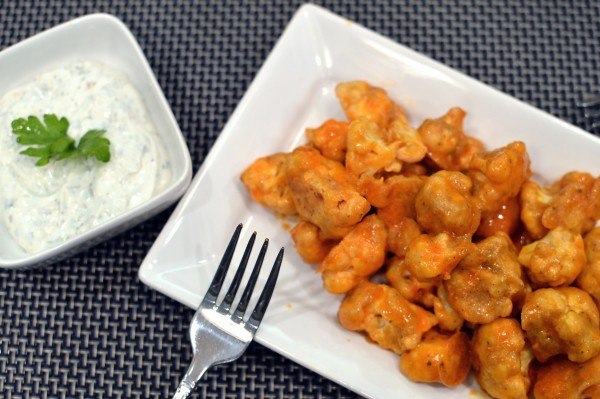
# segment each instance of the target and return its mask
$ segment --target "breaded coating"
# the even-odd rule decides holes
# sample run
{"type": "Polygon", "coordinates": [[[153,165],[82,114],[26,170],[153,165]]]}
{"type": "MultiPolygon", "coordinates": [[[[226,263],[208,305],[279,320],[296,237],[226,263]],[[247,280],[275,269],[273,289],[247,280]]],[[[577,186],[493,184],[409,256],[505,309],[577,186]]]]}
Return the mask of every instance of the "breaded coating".
{"type": "Polygon", "coordinates": [[[382,127],[387,127],[402,111],[400,107],[394,103],[383,89],[375,87],[364,81],[352,81],[338,84],[336,88],[336,94],[341,106],[349,120],[353,121],[361,118],[365,118],[377,124],[382,127]]]}
{"type": "Polygon", "coordinates": [[[476,244],[476,248],[467,255],[452,272],[450,279],[444,281],[444,287],[447,291],[449,303],[461,317],[470,322],[477,323],[488,323],[498,318],[510,315],[513,308],[513,301],[523,295],[525,287],[520,266],[512,243],[509,237],[502,233],[498,233],[483,240],[476,244]]]}
{"type": "Polygon", "coordinates": [[[414,382],[438,382],[450,387],[459,385],[468,375],[471,363],[469,338],[464,332],[457,332],[451,335],[445,335],[431,329],[423,336],[423,340],[418,344],[416,348],[403,355],[400,364],[401,371],[414,382]]]}
{"type": "Polygon", "coordinates": [[[542,216],[542,223],[546,228],[551,229],[561,226],[579,234],[583,234],[592,229],[600,217],[600,178],[595,178],[588,173],[574,172],[570,172],[565,175],[549,189],[554,195],[552,200],[542,216]]]}
{"type": "Polygon", "coordinates": [[[397,153],[396,155],[398,160],[408,163],[415,163],[420,161],[427,155],[427,148],[417,130],[411,127],[406,118],[403,114],[399,114],[396,118],[390,125],[387,131],[388,142],[394,142],[399,143],[397,153]]]}
{"type": "Polygon", "coordinates": [[[481,326],[476,331],[472,340],[472,365],[475,377],[481,387],[492,397],[498,399],[527,399],[530,385],[529,368],[533,355],[529,346],[526,342],[524,333],[516,320],[509,318],[501,318],[481,326]]]}
{"type": "Polygon", "coordinates": [[[534,239],[538,239],[544,236],[548,230],[558,227],[563,227],[579,234],[583,234],[592,229],[600,217],[600,178],[595,178],[588,173],[574,172],[569,172],[549,188],[544,188],[533,182],[527,182],[523,187],[520,195],[521,209],[521,219],[529,232],[534,239]]]}
{"type": "Polygon", "coordinates": [[[571,284],[578,276],[586,263],[586,257],[583,239],[579,234],[575,234],[565,228],[559,227],[552,230],[543,238],[523,247],[518,257],[519,262],[524,266],[530,280],[539,287],[554,287],[571,284]]]}
{"type": "Polygon", "coordinates": [[[474,189],[474,195],[477,199],[482,212],[495,212],[509,199],[518,195],[522,185],[531,175],[529,155],[523,142],[518,141],[493,151],[474,155],[468,173],[472,180],[474,189]]]}
{"type": "Polygon", "coordinates": [[[402,166],[401,174],[408,177],[415,176],[423,176],[427,175],[428,171],[427,167],[424,165],[420,163],[407,163],[402,166]]]}
{"type": "Polygon", "coordinates": [[[437,119],[429,119],[425,120],[418,130],[427,149],[427,153],[428,157],[436,167],[440,169],[460,171],[468,169],[474,155],[483,151],[483,144],[477,139],[467,136],[463,131],[463,122],[466,114],[461,108],[455,107],[449,110],[446,114],[437,119]]]}
{"type": "Polygon", "coordinates": [[[437,323],[434,315],[420,307],[409,302],[395,289],[383,284],[375,284],[363,279],[343,300],[338,313],[338,317],[342,326],[353,331],[364,331],[370,339],[379,344],[383,348],[391,350],[400,355],[407,351],[415,348],[421,340],[422,335],[433,327],[437,323]]]}
{"type": "Polygon", "coordinates": [[[434,282],[423,282],[418,280],[407,270],[403,259],[393,256],[388,262],[388,267],[385,275],[391,286],[399,291],[402,296],[412,303],[416,303],[428,308],[433,307],[435,298],[436,286],[434,282]]]}
{"type": "Polygon", "coordinates": [[[491,212],[483,212],[481,215],[481,221],[476,233],[479,237],[488,237],[498,232],[503,232],[510,236],[511,236],[518,230],[520,219],[520,209],[519,202],[517,197],[510,197],[500,207],[498,210],[491,212]]]}
{"type": "Polygon", "coordinates": [[[393,172],[399,172],[401,168],[401,164],[396,158],[396,153],[399,147],[399,142],[393,142],[390,143],[386,141],[384,129],[374,122],[364,118],[360,118],[352,122],[349,127],[347,139],[346,167],[349,171],[358,176],[364,173],[371,175],[384,171],[393,172]]]}
{"type": "Polygon", "coordinates": [[[571,361],[580,363],[588,360],[600,353],[600,318],[598,309],[591,298],[586,292],[574,287],[539,289],[527,295],[521,314],[521,323],[531,343],[535,355],[538,360],[543,362],[555,355],[566,354],[571,361]]]}
{"type": "Polygon", "coordinates": [[[434,313],[438,320],[438,327],[444,331],[456,331],[460,330],[464,323],[464,319],[452,308],[448,301],[448,296],[443,284],[438,284],[437,289],[437,294],[433,301],[434,305],[434,313]]]}
{"type": "Polygon", "coordinates": [[[375,215],[369,215],[346,235],[339,244],[334,247],[324,259],[319,269],[322,274],[325,289],[332,294],[340,294],[345,293],[352,289],[362,280],[373,274],[384,264],[387,235],[384,223],[375,215]]]}
{"type": "Polygon", "coordinates": [[[329,119],[316,129],[306,129],[306,135],[308,142],[313,144],[321,153],[326,158],[339,162],[344,162],[346,155],[346,147],[349,123],[342,121],[338,121],[333,119],[329,119]]]}
{"type": "Polygon", "coordinates": [[[434,236],[425,234],[419,236],[410,242],[406,253],[405,264],[406,267],[414,277],[422,281],[438,279],[448,279],[452,271],[458,264],[474,247],[469,237],[465,236],[456,237],[446,233],[441,233],[434,236]]]}
{"type": "Polygon", "coordinates": [[[530,236],[534,239],[539,239],[545,236],[549,229],[542,224],[542,216],[552,200],[552,195],[545,189],[538,184],[532,181],[527,181],[522,186],[519,198],[521,207],[520,217],[530,236]]]}
{"type": "Polygon", "coordinates": [[[320,263],[327,255],[336,244],[336,242],[331,240],[321,240],[318,227],[311,223],[306,221],[300,221],[291,231],[292,240],[298,253],[305,262],[312,264],[320,263]]]}
{"type": "Polygon", "coordinates": [[[456,235],[472,235],[478,228],[480,221],[480,212],[477,206],[475,198],[471,195],[472,185],[471,180],[465,175],[459,172],[445,171],[440,171],[427,178],[422,188],[415,198],[416,218],[425,231],[431,234],[448,233],[456,235]]]}
{"type": "Polygon", "coordinates": [[[296,213],[296,209],[292,197],[290,189],[287,183],[287,169],[290,158],[289,154],[278,153],[258,159],[247,168],[241,176],[241,180],[246,187],[252,199],[257,202],[271,209],[280,214],[287,215],[292,215],[296,213]]]}
{"type": "Polygon", "coordinates": [[[600,228],[594,228],[584,237],[584,244],[587,260],[587,262],[577,280],[577,285],[591,295],[595,300],[597,305],[600,307],[600,228]]]}
{"type": "Polygon", "coordinates": [[[600,355],[598,355],[583,363],[575,363],[563,358],[558,358],[547,363],[541,366],[537,373],[537,377],[533,392],[536,399],[596,399],[600,398],[600,355]]]}
{"type": "Polygon", "coordinates": [[[388,250],[392,252],[397,256],[402,258],[406,255],[409,244],[422,233],[417,222],[410,218],[402,218],[399,222],[391,224],[386,224],[388,231],[388,238],[387,242],[388,250]]]}
{"type": "Polygon", "coordinates": [[[341,238],[351,230],[353,226],[357,224],[370,209],[370,203],[356,191],[356,180],[341,164],[324,158],[316,149],[308,147],[298,147],[291,155],[288,171],[288,184],[290,188],[292,198],[299,215],[304,219],[318,226],[323,233],[323,238],[341,238]]]}
{"type": "Polygon", "coordinates": [[[388,188],[387,195],[384,202],[378,205],[377,215],[389,226],[396,224],[406,218],[410,218],[415,219],[416,215],[415,203],[417,195],[423,186],[426,178],[415,176],[411,177],[401,176],[394,176],[385,180],[385,184],[388,188]]]}

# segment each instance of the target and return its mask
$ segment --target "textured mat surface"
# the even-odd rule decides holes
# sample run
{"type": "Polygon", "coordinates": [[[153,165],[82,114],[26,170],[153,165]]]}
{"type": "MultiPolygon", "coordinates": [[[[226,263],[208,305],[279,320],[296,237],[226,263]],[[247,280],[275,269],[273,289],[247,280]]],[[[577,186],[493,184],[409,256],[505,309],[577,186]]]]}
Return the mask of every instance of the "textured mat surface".
{"type": "MultiPolygon", "coordinates": [[[[140,284],[136,270],[168,217],[166,212],[112,240],[50,268],[28,271],[0,271],[0,398],[168,398],[187,365],[190,352],[186,331],[192,311],[140,284]]],[[[589,128],[573,102],[585,93],[600,91],[600,2],[591,1],[554,2],[541,0],[524,2],[430,1],[361,2],[348,0],[323,1],[323,6],[428,55],[572,123],[589,128]]],[[[0,49],[38,32],[79,15],[95,12],[109,12],[119,17],[129,26],[143,48],[185,134],[196,170],[300,2],[239,2],[98,0],[86,2],[34,1],[0,2],[0,49]]],[[[256,344],[238,362],[212,369],[201,383],[199,398],[355,398],[354,394],[256,344]]]]}

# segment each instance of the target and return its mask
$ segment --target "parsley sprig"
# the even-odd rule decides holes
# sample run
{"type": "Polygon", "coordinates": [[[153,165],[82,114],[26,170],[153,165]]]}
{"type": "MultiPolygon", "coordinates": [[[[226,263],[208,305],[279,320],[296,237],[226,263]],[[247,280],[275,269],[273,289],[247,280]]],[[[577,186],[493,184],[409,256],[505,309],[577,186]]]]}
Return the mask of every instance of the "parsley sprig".
{"type": "Polygon", "coordinates": [[[36,166],[45,166],[52,160],[61,160],[73,157],[95,157],[98,161],[106,163],[110,161],[110,141],[103,136],[106,130],[91,130],[85,133],[76,145],[74,139],[68,136],[69,122],[65,117],[59,118],[53,114],[45,114],[41,122],[36,116],[31,116],[14,120],[11,125],[13,133],[17,135],[17,142],[29,147],[22,151],[21,154],[37,158],[36,166]]]}

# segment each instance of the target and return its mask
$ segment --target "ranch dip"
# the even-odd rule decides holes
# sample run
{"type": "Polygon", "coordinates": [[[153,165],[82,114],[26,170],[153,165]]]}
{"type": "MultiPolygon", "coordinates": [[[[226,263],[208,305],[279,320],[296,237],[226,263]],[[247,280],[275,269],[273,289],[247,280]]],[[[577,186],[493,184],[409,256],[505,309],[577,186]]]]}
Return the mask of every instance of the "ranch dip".
{"type": "Polygon", "coordinates": [[[135,207],[165,189],[171,178],[170,165],[164,147],[139,93],[123,74],[96,62],[82,61],[68,64],[40,75],[28,83],[7,93],[0,98],[0,217],[4,228],[21,248],[30,253],[38,252],[57,245],[135,207]],[[70,124],[67,134],[77,141],[90,129],[106,129],[105,137],[110,140],[111,160],[106,164],[92,158],[82,159],[51,160],[47,166],[35,166],[36,159],[20,154],[26,147],[18,144],[11,128],[11,121],[32,115],[42,119],[44,114],[54,114],[60,118],[65,116],[70,124]]]}

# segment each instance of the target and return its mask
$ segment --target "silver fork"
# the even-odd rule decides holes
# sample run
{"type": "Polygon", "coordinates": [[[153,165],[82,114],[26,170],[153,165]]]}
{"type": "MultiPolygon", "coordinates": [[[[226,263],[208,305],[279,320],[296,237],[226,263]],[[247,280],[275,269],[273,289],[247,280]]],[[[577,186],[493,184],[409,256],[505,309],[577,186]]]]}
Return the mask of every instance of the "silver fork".
{"type": "Polygon", "coordinates": [[[582,100],[577,102],[577,106],[584,110],[584,115],[586,119],[592,122],[591,126],[593,133],[600,134],[600,94],[595,94],[597,95],[592,95],[582,100]]]}
{"type": "Polygon", "coordinates": [[[239,358],[244,352],[253,338],[264,316],[274,290],[285,250],[281,248],[257,303],[248,319],[244,322],[244,317],[258,278],[259,273],[268,247],[268,238],[263,244],[252,272],[235,311],[231,311],[231,307],[238,290],[256,238],[256,231],[250,238],[232,282],[223,300],[217,305],[217,300],[234,253],[242,227],[241,223],[236,229],[229,243],[208,290],[192,320],[189,333],[193,350],[193,359],[175,394],[172,399],[181,399],[188,398],[207,369],[212,366],[233,361],[239,358]]]}

